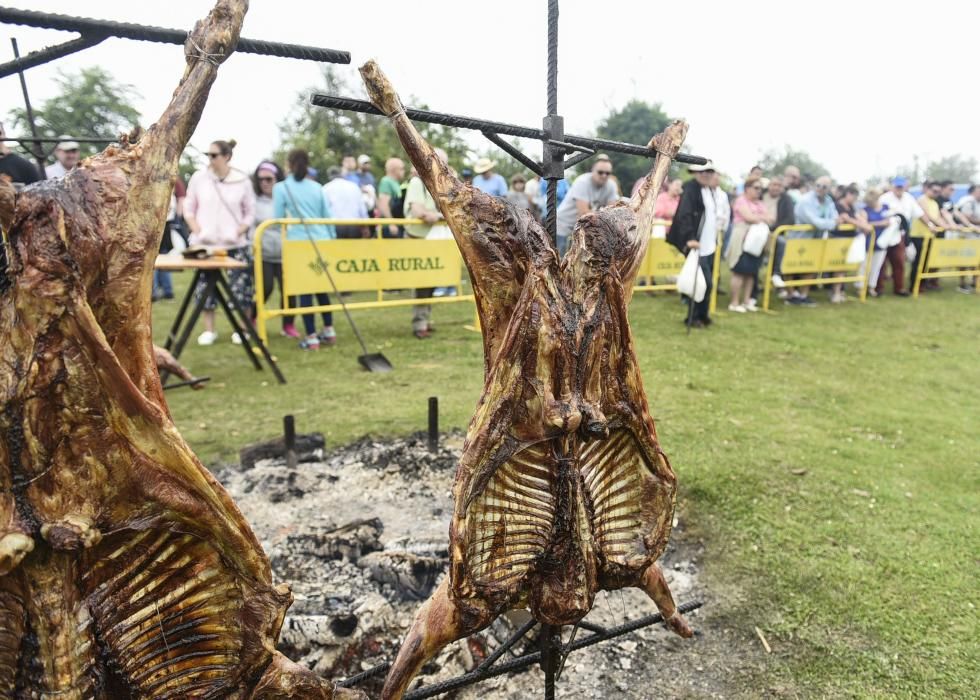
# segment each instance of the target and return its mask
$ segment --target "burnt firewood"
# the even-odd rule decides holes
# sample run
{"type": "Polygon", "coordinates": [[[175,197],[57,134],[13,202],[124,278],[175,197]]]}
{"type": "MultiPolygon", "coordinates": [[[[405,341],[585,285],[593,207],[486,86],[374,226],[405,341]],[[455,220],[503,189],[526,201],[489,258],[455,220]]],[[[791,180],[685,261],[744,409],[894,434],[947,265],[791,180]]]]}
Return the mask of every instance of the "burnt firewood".
{"type": "MultiPolygon", "coordinates": [[[[241,449],[239,453],[240,462],[242,469],[251,469],[258,462],[264,460],[284,460],[286,456],[285,438],[281,436],[274,439],[252,444],[241,449]]],[[[298,462],[314,462],[322,459],[325,446],[325,438],[322,433],[296,434],[295,443],[295,450],[298,462]]]]}

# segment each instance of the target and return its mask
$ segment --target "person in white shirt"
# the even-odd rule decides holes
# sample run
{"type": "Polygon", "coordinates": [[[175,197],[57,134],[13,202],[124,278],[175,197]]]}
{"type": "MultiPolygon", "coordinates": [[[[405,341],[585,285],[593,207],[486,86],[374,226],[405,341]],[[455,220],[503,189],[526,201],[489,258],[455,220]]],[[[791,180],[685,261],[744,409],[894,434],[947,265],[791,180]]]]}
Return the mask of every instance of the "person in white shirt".
{"type": "MultiPolygon", "coordinates": [[[[332,217],[336,219],[368,219],[368,213],[361,189],[358,185],[344,177],[342,169],[336,166],[331,166],[327,172],[328,183],[322,187],[327,198],[332,217]]],[[[350,225],[335,226],[338,239],[347,239],[366,238],[370,236],[370,230],[368,226],[350,225]]]]}
{"type": "Polygon", "coordinates": [[[48,179],[64,176],[69,171],[78,163],[80,154],[80,147],[77,141],[69,140],[67,136],[62,136],[62,141],[57,144],[54,153],[56,160],[54,164],[50,165],[45,168],[45,174],[48,179]]]}

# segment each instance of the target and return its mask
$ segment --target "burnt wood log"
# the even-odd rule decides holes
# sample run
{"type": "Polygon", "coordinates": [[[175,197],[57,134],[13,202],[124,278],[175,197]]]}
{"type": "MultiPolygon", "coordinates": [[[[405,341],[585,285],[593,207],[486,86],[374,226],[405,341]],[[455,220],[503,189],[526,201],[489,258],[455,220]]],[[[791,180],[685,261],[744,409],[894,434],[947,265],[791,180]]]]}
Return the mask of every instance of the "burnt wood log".
{"type": "Polygon", "coordinates": [[[222,0],[188,35],[184,76],[163,116],[145,132],[82,162],[66,176],[0,195],[0,220],[9,240],[8,280],[0,295],[0,598],[0,698],[152,698],[333,698],[333,686],[274,651],[283,616],[292,598],[287,586],[274,585],[268,559],[233,501],[204,468],[177,431],[165,403],[151,340],[150,315],[151,275],[180,156],[199,119],[219,66],[236,46],[247,0],[222,0]]]}
{"type": "MultiPolygon", "coordinates": [[[[274,439],[249,445],[241,449],[239,453],[240,463],[243,469],[252,469],[260,460],[285,460],[286,456],[285,437],[281,436],[274,439]]],[[[295,438],[295,450],[298,462],[309,462],[318,461],[322,459],[326,443],[322,433],[311,433],[309,434],[298,434],[295,438]]]]}
{"type": "Polygon", "coordinates": [[[453,233],[471,276],[483,333],[486,384],[467,434],[453,487],[454,511],[450,529],[450,573],[417,615],[386,680],[382,698],[400,698],[420,668],[446,644],[484,628],[506,610],[526,607],[543,625],[575,624],[590,611],[597,591],[638,585],[652,597],[670,628],[684,637],[693,634],[677,610],[657,562],[670,534],[677,480],[658,442],[635,355],[627,311],[635,278],[649,241],[656,195],[686,135],[687,125],[677,121],[648,144],[659,153],[652,171],[632,199],[580,217],[567,255],[560,259],[549,237],[529,213],[463,183],[415,129],[394,89],[374,62],[362,66],[361,74],[372,103],[391,119],[402,144],[453,233]]]}

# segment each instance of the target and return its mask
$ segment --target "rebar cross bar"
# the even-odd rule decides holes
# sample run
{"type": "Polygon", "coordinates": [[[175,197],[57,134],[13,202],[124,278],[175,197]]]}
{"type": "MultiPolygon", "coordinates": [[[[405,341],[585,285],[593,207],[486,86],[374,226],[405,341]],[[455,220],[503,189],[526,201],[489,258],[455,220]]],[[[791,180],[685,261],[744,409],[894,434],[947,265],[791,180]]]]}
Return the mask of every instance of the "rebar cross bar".
{"type": "MultiPolygon", "coordinates": [[[[489,140],[547,182],[545,229],[557,244],[557,186],[566,170],[594,155],[599,150],[656,158],[656,150],[642,146],[603,139],[565,135],[563,117],[559,116],[557,105],[558,0],[548,0],[547,53],[547,112],[541,129],[537,129],[426,110],[406,109],[405,113],[411,120],[480,131],[489,140]],[[503,135],[540,140],[543,146],[543,157],[539,164],[499,137],[503,135]],[[576,151],[576,155],[566,159],[566,155],[576,151]]],[[[371,114],[382,114],[371,103],[353,98],[316,94],[311,99],[313,105],[371,114]]],[[[708,162],[706,158],[687,154],[678,154],[674,159],[682,163],[702,165],[708,162]]]]}
{"type": "MultiPolygon", "coordinates": [[[[143,41],[184,45],[189,32],[183,30],[42,12],[0,6],[0,23],[20,25],[57,30],[78,32],[82,36],[64,43],[36,51],[16,60],[0,65],[0,78],[7,76],[90,47],[108,38],[115,37],[143,41]]],[[[241,37],[234,51],[263,55],[331,63],[350,64],[350,52],[332,49],[251,39],[241,37]]]]}
{"type": "MultiPolygon", "coordinates": [[[[497,663],[501,656],[524,638],[537,624],[532,620],[520,627],[474,670],[451,679],[418,688],[405,695],[405,700],[424,700],[505,674],[521,671],[541,662],[547,654],[563,662],[571,652],[625,635],[664,621],[661,613],[655,613],[608,628],[581,621],[578,626],[593,633],[562,644],[558,635],[546,634],[547,643],[536,651],[525,653],[503,663],[497,663]]],[[[342,687],[353,687],[368,679],[385,673],[391,665],[385,662],[337,683],[342,687]]],[[[702,601],[691,601],[678,606],[678,613],[687,614],[704,606],[702,601]]]]}

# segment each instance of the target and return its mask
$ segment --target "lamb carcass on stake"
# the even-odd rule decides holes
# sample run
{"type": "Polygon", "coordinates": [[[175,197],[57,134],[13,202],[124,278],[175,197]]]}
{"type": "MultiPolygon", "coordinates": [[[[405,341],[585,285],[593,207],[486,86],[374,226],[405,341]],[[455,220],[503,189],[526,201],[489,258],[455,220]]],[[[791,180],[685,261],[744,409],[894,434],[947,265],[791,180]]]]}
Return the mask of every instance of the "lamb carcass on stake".
{"type": "Polygon", "coordinates": [[[165,403],[150,339],[150,280],[180,155],[196,125],[221,61],[235,49],[247,0],[220,0],[209,16],[195,27],[186,44],[187,64],[182,80],[163,116],[138,140],[89,158],[63,178],[32,185],[14,196],[9,188],[0,194],[0,220],[9,242],[9,270],[0,298],[0,608],[0,698],[102,698],[334,698],[332,686],[274,651],[277,637],[291,596],[287,587],[274,585],[268,560],[240,512],[178,434],[165,403]]]}
{"type": "Polygon", "coordinates": [[[664,550],[672,524],[676,479],[657,439],[644,392],[627,317],[632,286],[647,246],[656,196],[688,127],[679,121],[649,142],[659,153],[652,172],[629,204],[617,204],[579,218],[569,252],[561,261],[546,233],[529,213],[462,183],[415,130],[390,83],[374,62],[360,68],[371,101],[391,119],[408,154],[452,230],[470,273],[484,335],[485,387],[469,429],[454,484],[454,511],[450,532],[450,574],[420,610],[386,680],[383,698],[400,698],[422,665],[447,643],[478,631],[507,609],[527,607],[538,621],[554,625],[574,624],[590,611],[597,591],[637,585],[650,594],[671,630],[686,638],[692,632],[678,611],[656,560],[664,550]]]}

